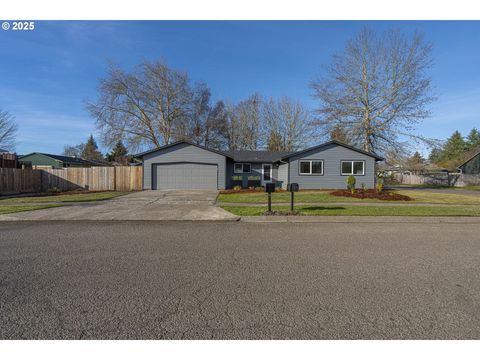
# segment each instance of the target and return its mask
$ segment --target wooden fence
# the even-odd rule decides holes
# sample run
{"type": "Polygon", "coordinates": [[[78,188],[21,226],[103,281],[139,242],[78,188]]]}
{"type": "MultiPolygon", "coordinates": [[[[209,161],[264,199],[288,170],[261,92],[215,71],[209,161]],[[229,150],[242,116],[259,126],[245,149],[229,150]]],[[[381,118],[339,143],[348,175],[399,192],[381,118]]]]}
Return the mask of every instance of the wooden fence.
{"type": "Polygon", "coordinates": [[[480,175],[468,175],[460,173],[449,173],[444,172],[440,173],[420,174],[404,174],[398,173],[394,175],[395,179],[399,182],[403,184],[407,184],[416,185],[420,184],[427,185],[439,185],[461,187],[469,185],[480,185],[480,175]]]}
{"type": "Polygon", "coordinates": [[[41,175],[39,170],[26,169],[4,168],[0,168],[0,195],[5,194],[11,194],[29,192],[39,192],[41,188],[41,175]]]}
{"type": "Polygon", "coordinates": [[[82,189],[93,191],[133,191],[142,190],[142,185],[143,169],[139,166],[123,166],[119,167],[101,167],[79,168],[49,169],[36,170],[28,169],[0,169],[0,194],[6,194],[28,192],[46,192],[53,189],[58,189],[62,191],[68,191],[82,189]]]}

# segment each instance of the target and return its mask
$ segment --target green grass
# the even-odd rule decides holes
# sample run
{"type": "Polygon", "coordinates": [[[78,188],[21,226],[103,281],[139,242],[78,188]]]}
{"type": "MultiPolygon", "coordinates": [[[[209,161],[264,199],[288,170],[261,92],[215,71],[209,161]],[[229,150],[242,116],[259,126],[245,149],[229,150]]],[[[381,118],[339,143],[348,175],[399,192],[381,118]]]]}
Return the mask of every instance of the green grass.
{"type": "MultiPolygon", "coordinates": [[[[341,197],[333,196],[329,194],[329,191],[301,191],[295,194],[295,201],[299,203],[301,202],[305,203],[334,202],[365,202],[365,200],[353,198],[341,197]]],[[[263,192],[256,193],[244,193],[220,194],[217,199],[218,202],[229,203],[265,203],[267,200],[267,194],[263,192]]],[[[272,194],[272,202],[275,203],[290,202],[290,192],[278,192],[272,194]]]]}
{"type": "Polygon", "coordinates": [[[467,186],[455,188],[455,189],[464,190],[479,190],[480,192],[480,185],[467,185],[467,186]]]}
{"type": "Polygon", "coordinates": [[[62,205],[55,204],[41,205],[18,205],[4,204],[0,204],[0,215],[2,214],[6,214],[20,212],[36,210],[62,206],[62,205]]]}
{"type": "MultiPolygon", "coordinates": [[[[303,215],[326,216],[480,216],[480,207],[422,206],[354,206],[350,205],[328,206],[297,206],[295,209],[303,215]]],[[[236,215],[243,216],[262,216],[266,210],[266,207],[230,206],[222,206],[222,208],[236,215]]],[[[275,206],[272,210],[283,211],[289,211],[289,206],[275,206]]]]}
{"type": "Polygon", "coordinates": [[[480,196],[465,195],[461,194],[439,193],[417,190],[410,191],[408,190],[399,190],[395,192],[403,195],[407,195],[413,198],[416,203],[446,204],[471,205],[480,205],[480,196]]]}
{"type": "MultiPolygon", "coordinates": [[[[400,194],[409,196],[415,200],[409,203],[451,204],[468,205],[480,205],[480,196],[476,196],[456,194],[448,194],[436,193],[418,190],[395,190],[391,192],[396,192],[400,194]]],[[[330,196],[329,191],[302,191],[295,194],[295,201],[298,203],[347,203],[351,202],[360,203],[389,203],[386,201],[371,199],[361,199],[345,197],[330,196]]],[[[266,193],[261,192],[257,193],[246,193],[220,194],[217,201],[223,203],[250,203],[255,204],[266,203],[267,199],[266,193]]],[[[279,192],[272,194],[272,203],[286,203],[290,202],[290,192],[279,192]]],[[[400,201],[391,203],[404,203],[400,201]]]]}
{"type": "Polygon", "coordinates": [[[94,192],[90,193],[75,194],[65,195],[44,196],[30,197],[23,197],[11,198],[0,200],[0,204],[7,203],[42,203],[57,202],[61,203],[76,202],[80,202],[99,201],[111,199],[120,196],[128,194],[127,192],[94,192]]]}

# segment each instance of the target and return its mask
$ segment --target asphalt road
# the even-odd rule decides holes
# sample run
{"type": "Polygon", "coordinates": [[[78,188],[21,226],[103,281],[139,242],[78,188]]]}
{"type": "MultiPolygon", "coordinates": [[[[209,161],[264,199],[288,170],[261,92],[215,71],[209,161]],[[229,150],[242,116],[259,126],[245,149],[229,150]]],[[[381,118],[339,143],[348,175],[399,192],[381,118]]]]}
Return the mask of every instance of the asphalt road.
{"type": "Polygon", "coordinates": [[[480,240],[478,224],[336,224],[293,223],[286,224],[226,223],[92,222],[0,223],[0,338],[5,339],[226,339],[480,339],[480,240]]]}

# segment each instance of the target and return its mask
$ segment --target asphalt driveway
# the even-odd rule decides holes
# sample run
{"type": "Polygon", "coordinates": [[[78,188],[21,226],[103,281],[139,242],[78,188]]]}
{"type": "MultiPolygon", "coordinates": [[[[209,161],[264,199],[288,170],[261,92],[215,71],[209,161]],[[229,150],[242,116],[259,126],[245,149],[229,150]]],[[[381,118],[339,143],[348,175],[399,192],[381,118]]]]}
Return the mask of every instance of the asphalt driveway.
{"type": "Polygon", "coordinates": [[[143,220],[237,220],[238,217],[216,206],[215,201],[218,194],[216,190],[152,190],[137,192],[105,201],[68,204],[63,207],[0,215],[0,221],[17,220],[143,220]]]}
{"type": "Polygon", "coordinates": [[[0,339],[347,339],[480,339],[480,240],[478,236],[478,224],[390,224],[382,222],[366,224],[362,222],[310,224],[271,224],[232,222],[16,222],[0,223],[0,339]]]}

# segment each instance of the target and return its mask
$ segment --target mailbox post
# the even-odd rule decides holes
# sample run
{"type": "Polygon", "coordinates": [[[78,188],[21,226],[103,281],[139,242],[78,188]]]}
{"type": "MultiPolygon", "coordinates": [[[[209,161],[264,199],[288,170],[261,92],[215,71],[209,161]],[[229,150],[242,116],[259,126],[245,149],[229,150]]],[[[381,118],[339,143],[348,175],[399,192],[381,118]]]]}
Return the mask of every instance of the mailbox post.
{"type": "Polygon", "coordinates": [[[265,192],[269,193],[268,194],[268,212],[271,212],[271,193],[274,192],[275,192],[275,183],[266,183],[265,186],[265,192]]]}
{"type": "Polygon", "coordinates": [[[292,192],[291,193],[291,200],[290,209],[293,213],[294,209],[294,193],[299,191],[299,184],[297,183],[289,183],[287,187],[288,191],[292,192]]]}

